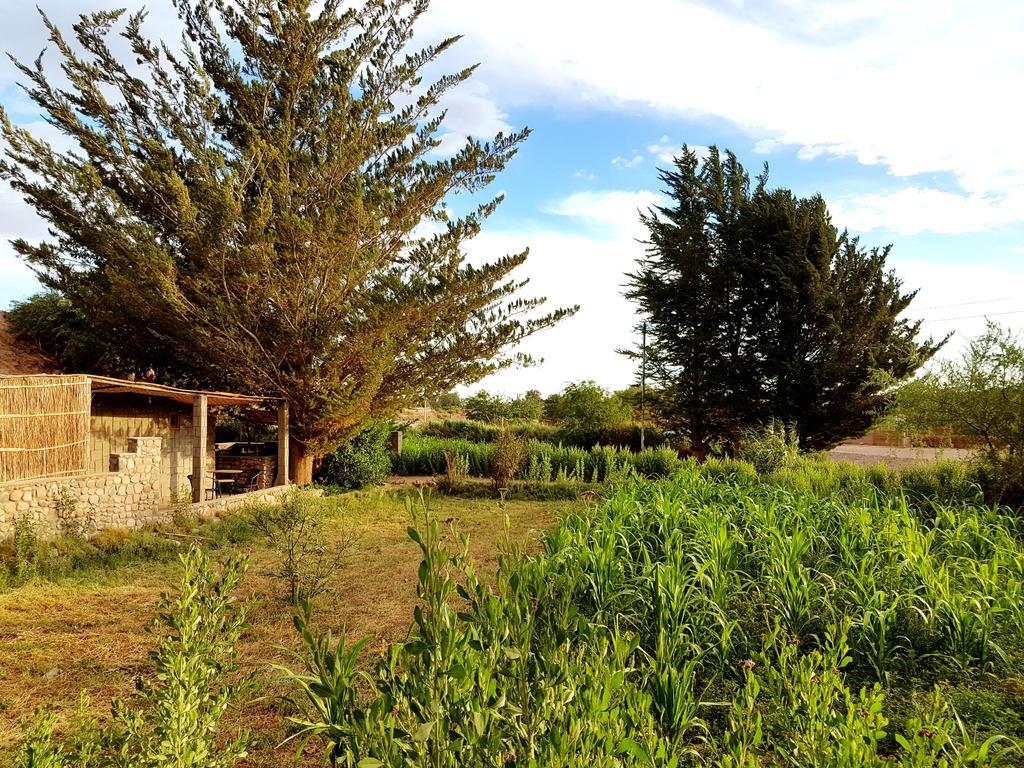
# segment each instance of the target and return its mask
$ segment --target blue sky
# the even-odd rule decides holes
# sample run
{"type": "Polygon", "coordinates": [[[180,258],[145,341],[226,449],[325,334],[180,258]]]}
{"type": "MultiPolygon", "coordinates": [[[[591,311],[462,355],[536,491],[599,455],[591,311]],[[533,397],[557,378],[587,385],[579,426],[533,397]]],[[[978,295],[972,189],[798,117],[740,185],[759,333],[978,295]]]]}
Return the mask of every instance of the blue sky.
{"type": "MultiPolygon", "coordinates": [[[[1024,77],[1024,3],[990,2],[751,0],[635,0],[627,5],[593,0],[528,0],[512,5],[489,0],[435,0],[419,32],[424,41],[459,32],[465,36],[445,64],[482,63],[475,77],[449,99],[448,143],[528,125],[535,132],[492,189],[505,192],[506,201],[470,248],[471,258],[489,258],[530,246],[528,295],[546,295],[553,305],[581,304],[578,316],[524,344],[524,350],[546,360],[537,367],[500,373],[482,385],[509,393],[535,387],[550,393],[572,380],[590,377],[609,387],[625,386],[634,378],[630,364],[613,351],[631,343],[632,309],[621,296],[622,277],[642,250],[636,210],[659,199],[657,171],[683,143],[732,149],[753,175],[768,161],[772,183],[805,195],[821,192],[829,202],[835,222],[860,235],[866,245],[894,244],[891,266],[920,294],[910,315],[926,319],[927,334],[957,333],[945,354],[955,354],[964,340],[982,329],[985,315],[1019,329],[1024,322],[1024,142],[1020,142],[1024,77]]],[[[17,2],[0,33],[0,47],[26,60],[42,48],[43,29],[31,4],[17,2]]],[[[45,231],[9,189],[0,189],[0,237],[45,237],[45,231]]],[[[0,307],[31,294],[36,284],[5,243],[0,246],[0,307]]],[[[76,13],[101,6],[134,8],[137,0],[40,0],[40,6],[66,28],[76,13]]],[[[0,97],[18,122],[38,121],[14,85],[18,77],[9,64],[0,64],[0,97]]],[[[176,26],[169,0],[149,0],[151,34],[173,39],[176,26]]]]}

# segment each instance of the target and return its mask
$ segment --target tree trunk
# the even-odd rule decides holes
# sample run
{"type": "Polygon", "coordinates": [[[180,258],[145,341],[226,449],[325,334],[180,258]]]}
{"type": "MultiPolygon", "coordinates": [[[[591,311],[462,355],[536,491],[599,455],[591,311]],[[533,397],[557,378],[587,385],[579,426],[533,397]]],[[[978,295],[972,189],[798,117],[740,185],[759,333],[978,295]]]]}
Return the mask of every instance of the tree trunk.
{"type": "Polygon", "coordinates": [[[294,436],[290,436],[289,443],[289,467],[290,481],[296,485],[308,485],[312,483],[313,468],[315,456],[304,443],[297,440],[294,436]]]}

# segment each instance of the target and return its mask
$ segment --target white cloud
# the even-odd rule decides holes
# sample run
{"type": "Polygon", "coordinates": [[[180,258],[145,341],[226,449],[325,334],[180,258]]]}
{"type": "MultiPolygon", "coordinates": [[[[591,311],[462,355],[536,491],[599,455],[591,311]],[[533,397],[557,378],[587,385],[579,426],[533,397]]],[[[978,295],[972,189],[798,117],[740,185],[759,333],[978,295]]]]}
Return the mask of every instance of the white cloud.
{"type": "MultiPolygon", "coordinates": [[[[653,143],[648,145],[647,149],[650,154],[655,156],[658,162],[664,165],[669,165],[673,163],[676,157],[681,153],[682,145],[671,142],[669,136],[662,136],[657,143],[653,143]]],[[[688,147],[697,157],[701,161],[705,160],[709,155],[710,148],[706,146],[690,144],[688,147]]]]}
{"type": "Polygon", "coordinates": [[[587,191],[574,193],[544,208],[545,212],[560,216],[578,219],[595,231],[607,233],[621,237],[642,236],[644,231],[639,219],[639,212],[662,202],[662,197],[657,193],[647,190],[626,191],[621,189],[609,191],[587,191]]]}
{"type": "Polygon", "coordinates": [[[912,235],[927,231],[943,234],[955,234],[977,232],[1024,219],[1024,187],[1012,189],[1002,194],[961,194],[920,187],[910,187],[894,192],[864,194],[830,199],[830,209],[836,224],[861,232],[882,229],[905,235],[912,235]]]}
{"type": "Polygon", "coordinates": [[[487,85],[478,78],[465,82],[444,96],[439,106],[447,111],[441,128],[445,132],[439,136],[441,143],[433,152],[438,155],[447,156],[455,154],[465,145],[467,136],[489,140],[499,133],[509,133],[515,130],[507,121],[507,114],[499,108],[487,85]]]}
{"type": "Polygon", "coordinates": [[[545,393],[555,392],[571,381],[592,378],[609,388],[622,388],[632,384],[634,376],[633,364],[614,350],[636,344],[632,329],[637,322],[633,307],[622,295],[625,273],[634,267],[635,259],[643,253],[643,246],[629,237],[618,234],[608,237],[570,235],[549,230],[529,230],[525,232],[483,232],[468,246],[472,258],[489,260],[530,247],[530,256],[518,275],[531,279],[522,295],[548,297],[547,309],[580,304],[580,310],[575,316],[525,341],[518,350],[544,360],[543,365],[500,372],[466,389],[473,392],[480,388],[512,395],[534,387],[545,393]]]}
{"type": "Polygon", "coordinates": [[[658,142],[648,145],[648,152],[656,157],[659,162],[666,164],[672,163],[680,148],[675,144],[671,142],[668,136],[662,136],[658,142]]]}
{"type": "Polygon", "coordinates": [[[644,158],[640,153],[635,153],[630,157],[617,156],[611,160],[611,165],[617,168],[624,169],[628,169],[636,167],[642,163],[644,158]]]}
{"type": "Polygon", "coordinates": [[[940,357],[955,358],[961,354],[969,340],[983,332],[987,318],[1011,328],[1020,329],[1024,326],[1024,264],[999,267],[974,264],[938,264],[917,259],[894,258],[891,264],[903,280],[906,290],[921,289],[907,313],[908,318],[925,320],[921,332],[939,339],[951,332],[955,335],[940,353],[940,357]]]}
{"type": "MultiPolygon", "coordinates": [[[[885,166],[892,175],[906,177],[929,173],[953,173],[976,206],[1000,208],[996,195],[1024,188],[1024,145],[1018,134],[1024,109],[1013,95],[1024,89],[1024,58],[1019,55],[1020,31],[1024,26],[1024,5],[1016,0],[998,0],[977,4],[874,0],[826,3],[815,0],[791,0],[762,7],[751,3],[703,3],[681,0],[635,0],[628,15],[594,6],[592,0],[525,0],[496,26],[489,5],[472,0],[435,0],[430,16],[439,31],[457,26],[466,34],[463,56],[483,62],[482,72],[506,105],[544,106],[553,102],[681,117],[724,119],[749,134],[760,153],[791,146],[804,158],[832,156],[885,166]],[[679,72],[702,73],[708,61],[717,61],[714,76],[698,75],[679,80],[679,72]],[[730,57],[720,59],[721,40],[729,40],[730,57]]],[[[918,225],[939,230],[945,225],[938,212],[918,225]]],[[[1024,220],[1024,209],[1016,209],[1016,220],[1024,220]]]]}
{"type": "Polygon", "coordinates": [[[587,181],[592,181],[596,179],[595,174],[591,172],[586,169],[578,169],[573,173],[573,178],[582,180],[587,181]]]}

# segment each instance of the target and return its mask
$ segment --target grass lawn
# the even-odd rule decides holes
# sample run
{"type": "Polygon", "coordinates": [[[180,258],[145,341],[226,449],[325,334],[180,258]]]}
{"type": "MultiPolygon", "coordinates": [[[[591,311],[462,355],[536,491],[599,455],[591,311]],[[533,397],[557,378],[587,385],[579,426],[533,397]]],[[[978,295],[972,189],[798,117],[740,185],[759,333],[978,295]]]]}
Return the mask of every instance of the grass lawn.
{"type": "MultiPolygon", "coordinates": [[[[0,594],[0,766],[19,736],[21,719],[39,706],[50,705],[61,718],[75,712],[81,690],[86,690],[96,715],[107,716],[111,697],[131,695],[135,678],[151,670],[148,654],[156,645],[147,630],[161,593],[175,587],[179,576],[179,565],[174,561],[141,563],[57,581],[32,583],[0,594]]],[[[331,592],[317,600],[315,615],[324,627],[347,627],[350,637],[373,636],[367,655],[372,658],[390,642],[403,639],[411,622],[420,552],[405,534],[409,521],[403,493],[366,492],[325,499],[330,508],[330,531],[339,543],[353,536],[356,540],[342,568],[334,576],[331,592]]],[[[268,665],[289,660],[286,649],[297,645],[284,583],[273,575],[274,555],[261,540],[220,549],[217,560],[236,550],[248,551],[250,566],[240,589],[240,597],[253,601],[250,624],[240,648],[243,664],[257,671],[258,696],[229,714],[227,727],[243,724],[258,734],[259,744],[249,763],[254,766],[293,765],[292,748],[274,749],[284,737],[280,678],[268,665]]],[[[453,498],[432,494],[427,500],[432,515],[470,537],[470,551],[480,571],[487,574],[496,568],[495,545],[504,535],[504,518],[508,515],[512,539],[532,538],[578,502],[508,501],[501,508],[495,500],[453,498]]],[[[319,755],[310,755],[308,764],[320,764],[319,755]]]]}

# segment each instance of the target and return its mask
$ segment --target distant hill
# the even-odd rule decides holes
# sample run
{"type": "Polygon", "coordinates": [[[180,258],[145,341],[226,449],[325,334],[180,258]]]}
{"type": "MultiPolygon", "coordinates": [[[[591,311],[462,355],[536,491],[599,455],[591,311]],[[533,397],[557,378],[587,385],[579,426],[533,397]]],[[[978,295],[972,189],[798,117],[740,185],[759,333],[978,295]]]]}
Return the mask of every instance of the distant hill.
{"type": "Polygon", "coordinates": [[[60,373],[59,368],[55,363],[36,348],[18,339],[10,330],[8,326],[6,312],[0,312],[0,374],[13,375],[24,375],[46,373],[60,373]]]}

